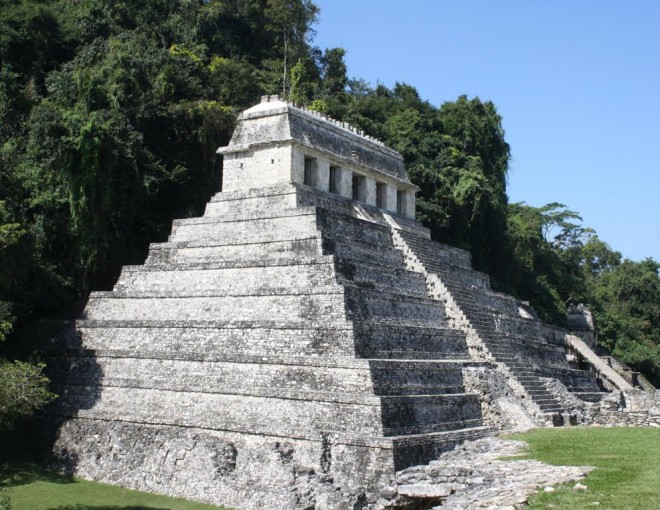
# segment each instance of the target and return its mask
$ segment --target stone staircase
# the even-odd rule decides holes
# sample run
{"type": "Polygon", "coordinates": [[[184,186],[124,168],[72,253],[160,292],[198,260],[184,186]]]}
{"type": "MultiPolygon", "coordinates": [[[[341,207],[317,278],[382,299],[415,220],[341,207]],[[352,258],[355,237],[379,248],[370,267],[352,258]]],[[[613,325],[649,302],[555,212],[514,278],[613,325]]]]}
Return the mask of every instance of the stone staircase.
{"type": "Polygon", "coordinates": [[[541,377],[551,377],[559,379],[574,395],[587,401],[596,401],[607,393],[601,391],[595,376],[592,372],[571,369],[566,361],[564,345],[551,336],[547,338],[541,323],[530,314],[520,310],[523,305],[512,297],[490,290],[488,277],[471,269],[469,254],[461,256],[456,248],[448,247],[408,232],[402,231],[400,235],[404,243],[426,271],[437,277],[438,295],[447,302],[448,314],[453,320],[452,325],[476,335],[490,355],[499,363],[504,365],[531,398],[542,414],[549,417],[565,412],[562,404],[546,387],[541,377]]]}
{"type": "Polygon", "coordinates": [[[610,367],[632,387],[649,393],[653,393],[657,390],[644,375],[639,372],[633,370],[625,363],[611,355],[601,356],[600,357],[605,364],[610,367]]]}

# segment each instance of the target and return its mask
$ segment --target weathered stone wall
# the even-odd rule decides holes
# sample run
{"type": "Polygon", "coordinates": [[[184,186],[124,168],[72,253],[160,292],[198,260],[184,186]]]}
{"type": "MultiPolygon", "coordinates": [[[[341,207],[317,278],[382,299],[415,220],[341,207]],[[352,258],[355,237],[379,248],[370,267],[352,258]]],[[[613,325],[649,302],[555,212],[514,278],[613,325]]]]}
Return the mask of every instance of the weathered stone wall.
{"type": "Polygon", "coordinates": [[[223,166],[223,189],[227,191],[264,187],[291,181],[292,155],[292,148],[290,143],[273,147],[261,147],[257,150],[251,149],[227,155],[224,159],[223,166]]]}
{"type": "Polygon", "coordinates": [[[117,421],[106,422],[76,418],[63,424],[54,452],[59,459],[59,466],[69,467],[69,471],[85,478],[135,489],[214,503],[221,502],[233,508],[260,509],[276,509],[314,508],[325,510],[366,507],[365,491],[390,477],[394,470],[388,449],[340,442],[333,435],[320,435],[314,440],[193,428],[143,424],[117,421]],[[371,475],[372,480],[365,479],[365,474],[371,475]]]}
{"type": "Polygon", "coordinates": [[[645,426],[660,427],[660,390],[649,392],[636,389],[613,392],[596,405],[591,406],[588,410],[589,420],[595,424],[606,426],[645,426]]]}

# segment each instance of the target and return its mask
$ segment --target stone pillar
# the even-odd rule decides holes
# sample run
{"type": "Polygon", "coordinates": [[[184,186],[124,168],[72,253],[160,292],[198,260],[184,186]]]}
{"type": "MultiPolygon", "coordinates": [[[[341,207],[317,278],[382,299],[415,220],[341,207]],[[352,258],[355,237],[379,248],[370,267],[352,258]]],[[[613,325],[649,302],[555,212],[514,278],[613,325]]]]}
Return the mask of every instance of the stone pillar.
{"type": "Polygon", "coordinates": [[[329,183],[330,161],[326,159],[318,158],[315,171],[312,176],[312,186],[316,189],[327,192],[329,189],[329,183]]]}
{"type": "Polygon", "coordinates": [[[397,213],[405,217],[413,219],[415,218],[415,192],[408,190],[397,190],[397,205],[396,209],[397,213]]]}
{"type": "Polygon", "coordinates": [[[386,183],[385,200],[384,208],[388,211],[396,213],[397,203],[397,189],[393,184],[386,183]]]}
{"type": "Polygon", "coordinates": [[[291,147],[292,152],[291,163],[291,181],[299,184],[303,184],[304,180],[304,154],[299,150],[294,147],[291,147]]]}
{"type": "Polygon", "coordinates": [[[339,195],[346,198],[352,198],[352,171],[349,169],[343,167],[339,169],[340,174],[338,191],[339,189],[339,195]]]}
{"type": "Polygon", "coordinates": [[[365,176],[362,180],[360,184],[360,191],[359,193],[362,200],[366,203],[370,205],[376,205],[376,182],[374,178],[369,176],[365,176]]]}
{"type": "Polygon", "coordinates": [[[405,203],[403,213],[404,216],[411,219],[415,219],[415,214],[416,210],[415,205],[415,193],[412,191],[405,191],[405,203]]]}

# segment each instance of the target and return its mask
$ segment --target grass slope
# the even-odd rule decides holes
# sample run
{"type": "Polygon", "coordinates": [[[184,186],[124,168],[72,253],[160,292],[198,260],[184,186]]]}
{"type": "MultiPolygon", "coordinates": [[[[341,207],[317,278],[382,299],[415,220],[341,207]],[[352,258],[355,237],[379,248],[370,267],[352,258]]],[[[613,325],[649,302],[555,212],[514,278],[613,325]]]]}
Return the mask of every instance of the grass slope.
{"type": "Polygon", "coordinates": [[[586,508],[651,510],[660,509],[660,430],[648,428],[586,428],[540,429],[520,434],[515,434],[508,437],[525,441],[530,445],[528,457],[557,465],[589,465],[598,467],[582,482],[588,489],[580,491],[572,489],[573,483],[560,487],[552,493],[541,492],[529,499],[529,509],[582,509],[586,508]]]}

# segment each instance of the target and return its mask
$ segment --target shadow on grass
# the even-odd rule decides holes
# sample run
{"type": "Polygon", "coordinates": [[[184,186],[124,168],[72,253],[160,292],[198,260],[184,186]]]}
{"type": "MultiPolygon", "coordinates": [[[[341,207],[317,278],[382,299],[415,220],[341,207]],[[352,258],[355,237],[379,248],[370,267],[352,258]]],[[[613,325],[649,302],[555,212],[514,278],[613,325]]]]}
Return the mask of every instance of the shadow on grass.
{"type": "Polygon", "coordinates": [[[126,506],[104,506],[82,505],[68,505],[64,506],[54,506],[45,510],[167,510],[167,508],[163,508],[152,506],[142,506],[140,505],[136,506],[132,505],[126,506]]]}
{"type": "Polygon", "coordinates": [[[59,484],[63,484],[76,483],[73,479],[54,472],[48,471],[34,463],[18,463],[0,462],[0,487],[6,488],[28,484],[40,481],[59,484]]]}
{"type": "Polygon", "coordinates": [[[169,510],[165,508],[146,506],[101,506],[79,505],[68,505],[64,506],[52,507],[45,510],[169,510]]]}

